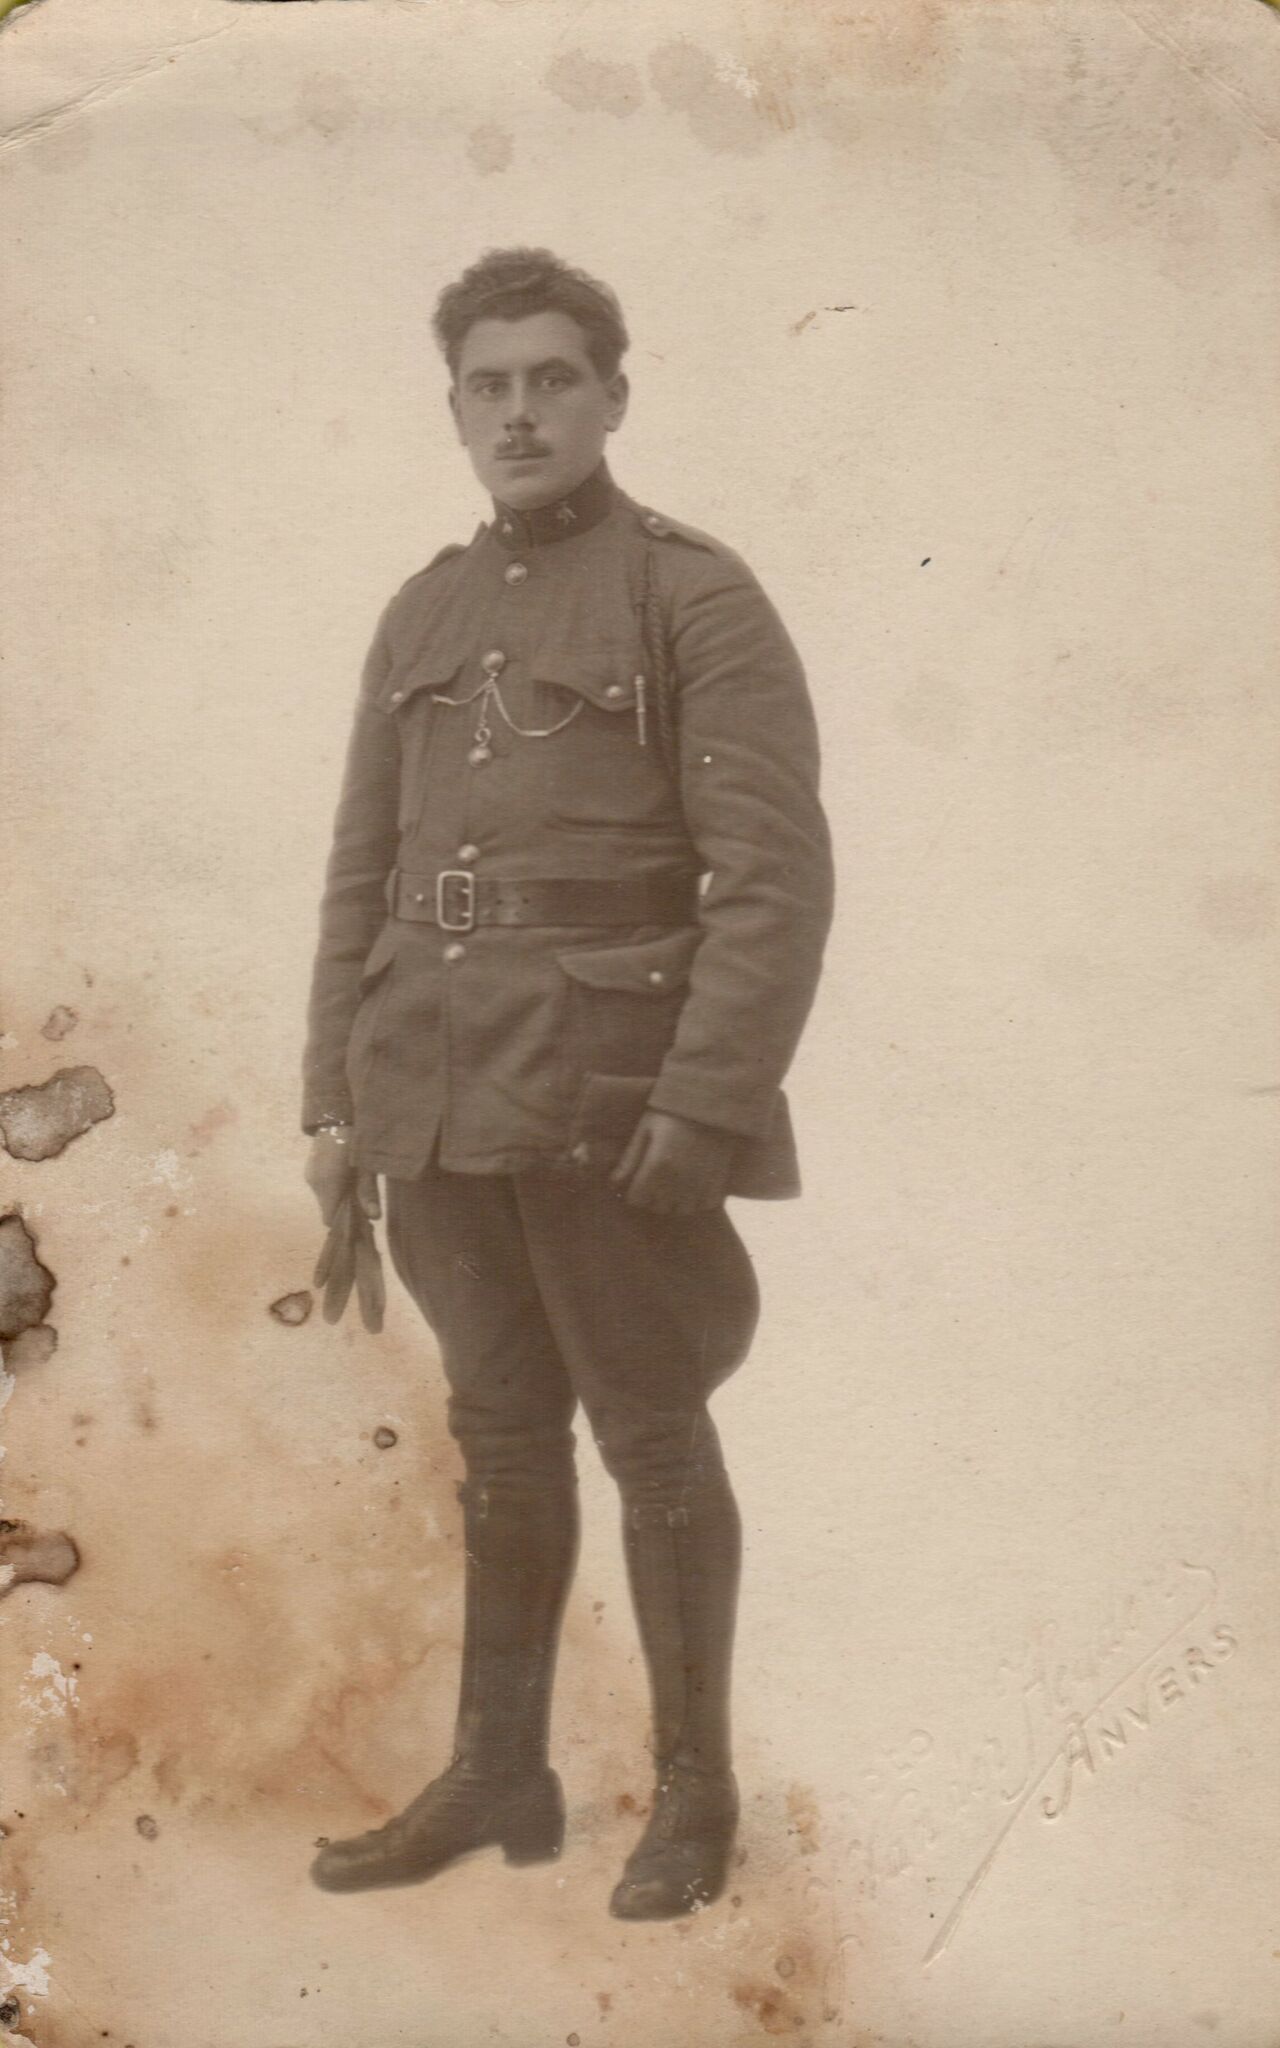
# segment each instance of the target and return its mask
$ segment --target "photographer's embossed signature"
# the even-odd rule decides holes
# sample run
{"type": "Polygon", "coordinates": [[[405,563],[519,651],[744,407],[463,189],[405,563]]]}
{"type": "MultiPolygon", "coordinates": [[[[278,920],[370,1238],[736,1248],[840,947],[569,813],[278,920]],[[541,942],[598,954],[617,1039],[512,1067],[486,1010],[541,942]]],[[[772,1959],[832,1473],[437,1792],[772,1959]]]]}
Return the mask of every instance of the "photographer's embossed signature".
{"type": "Polygon", "coordinates": [[[996,1683],[1001,1705],[997,1724],[972,1742],[944,1751],[929,1731],[919,1728],[866,1777],[872,1823],[856,1845],[870,1891],[920,1866],[961,1823],[997,1806],[1004,1809],[984,1850],[942,1922],[923,1959],[927,1966],[941,1955],[1019,1818],[1034,1805],[1045,1823],[1058,1823],[1070,1808],[1075,1787],[1134,1744],[1148,1740],[1163,1718],[1194,1693],[1238,1647],[1230,1627],[1207,1622],[1218,1588],[1213,1570],[1184,1563],[1122,1599],[1084,1645],[1064,1649],[1056,1622],[1045,1624],[1015,1656],[1001,1660],[996,1683]]]}

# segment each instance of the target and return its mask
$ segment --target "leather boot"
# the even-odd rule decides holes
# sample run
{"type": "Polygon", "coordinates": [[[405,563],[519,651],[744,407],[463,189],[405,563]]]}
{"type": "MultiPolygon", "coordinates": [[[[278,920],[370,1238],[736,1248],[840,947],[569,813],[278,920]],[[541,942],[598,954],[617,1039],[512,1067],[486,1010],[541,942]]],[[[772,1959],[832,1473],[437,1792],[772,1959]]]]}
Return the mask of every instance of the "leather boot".
{"type": "Polygon", "coordinates": [[[508,1862],[521,1864],[553,1859],[563,1846],[565,1811],[561,1783],[546,1761],[557,1640],[579,1544],[576,1485],[517,1493],[465,1484],[460,1489],[466,1533],[465,1613],[460,1694],[451,1764],[401,1813],[377,1829],[325,1845],[310,1867],[314,1882],[326,1890],[354,1890],[424,1881],[461,1856],[488,1845],[501,1846],[508,1862]]]}
{"type": "Polygon", "coordinates": [[[609,1911],[624,1919],[665,1919],[685,1914],[713,1900],[724,1889],[738,1817],[738,1793],[730,1766],[729,1681],[741,1551],[741,1526],[733,1495],[722,1469],[703,1472],[675,1506],[651,1502],[631,1506],[624,1517],[624,1547],[640,1633],[650,1675],[657,1787],[648,1823],[613,1894],[609,1911]]]}

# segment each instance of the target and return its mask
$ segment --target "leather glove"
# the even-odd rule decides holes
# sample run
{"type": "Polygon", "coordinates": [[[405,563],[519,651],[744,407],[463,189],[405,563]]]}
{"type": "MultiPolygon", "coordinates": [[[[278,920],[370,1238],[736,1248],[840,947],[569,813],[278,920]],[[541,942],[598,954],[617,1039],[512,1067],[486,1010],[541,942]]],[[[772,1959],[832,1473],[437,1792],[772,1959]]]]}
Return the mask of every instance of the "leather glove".
{"type": "Polygon", "coordinates": [[[385,1281],[371,1221],[356,1197],[354,1181],[343,1197],[334,1214],[314,1272],[314,1285],[324,1288],[323,1316],[331,1324],[339,1321],[346,1307],[354,1284],[364,1328],[375,1334],[382,1330],[386,1299],[385,1281]]]}

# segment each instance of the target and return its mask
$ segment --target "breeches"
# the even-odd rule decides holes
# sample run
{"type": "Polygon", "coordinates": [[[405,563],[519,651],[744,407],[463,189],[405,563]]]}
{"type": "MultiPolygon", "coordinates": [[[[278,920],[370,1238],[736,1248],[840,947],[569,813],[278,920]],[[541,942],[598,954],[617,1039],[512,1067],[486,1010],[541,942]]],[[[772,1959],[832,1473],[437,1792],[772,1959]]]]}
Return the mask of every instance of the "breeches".
{"type": "Polygon", "coordinates": [[[386,1181],[387,1243],[395,1268],[439,1340],[449,1392],[448,1419],[473,1484],[507,1492],[534,1492],[572,1482],[572,1418],[580,1400],[606,1466],[631,1504],[676,1501],[719,1468],[719,1448],[706,1405],[710,1393],[744,1360],[760,1306],[752,1263],[723,1207],[689,1216],[663,1216],[633,1206],[605,1186],[544,1172],[506,1176],[451,1173],[433,1164],[417,1179],[386,1181]]]}

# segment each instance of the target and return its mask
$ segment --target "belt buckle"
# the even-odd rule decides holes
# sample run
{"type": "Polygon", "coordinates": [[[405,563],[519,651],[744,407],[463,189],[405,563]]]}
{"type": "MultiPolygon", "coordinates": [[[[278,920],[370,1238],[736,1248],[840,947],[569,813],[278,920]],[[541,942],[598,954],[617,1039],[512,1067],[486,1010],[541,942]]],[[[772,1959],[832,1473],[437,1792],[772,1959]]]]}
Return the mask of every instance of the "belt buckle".
{"type": "Polygon", "coordinates": [[[446,932],[471,932],[476,923],[476,877],[469,869],[439,870],[436,879],[436,915],[438,926],[446,932]],[[449,914],[446,898],[447,886],[450,882],[462,885],[461,917],[449,914]]]}

